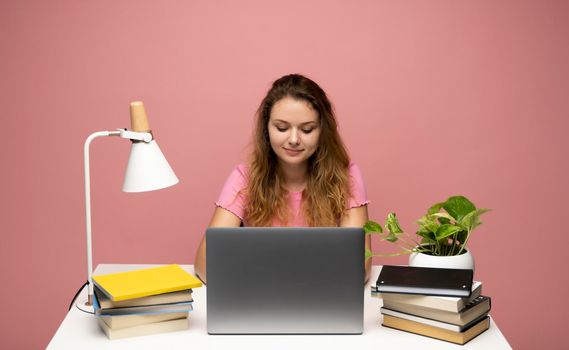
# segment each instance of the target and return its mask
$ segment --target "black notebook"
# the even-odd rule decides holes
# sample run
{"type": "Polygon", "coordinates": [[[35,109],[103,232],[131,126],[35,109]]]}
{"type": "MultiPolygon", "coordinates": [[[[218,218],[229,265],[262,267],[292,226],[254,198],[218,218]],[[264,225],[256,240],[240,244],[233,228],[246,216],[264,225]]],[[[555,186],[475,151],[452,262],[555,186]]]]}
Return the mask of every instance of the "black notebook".
{"type": "Polygon", "coordinates": [[[377,292],[384,293],[418,294],[440,296],[463,297],[470,297],[473,278],[473,270],[461,269],[452,269],[400,266],[384,265],[376,283],[377,292]]]}

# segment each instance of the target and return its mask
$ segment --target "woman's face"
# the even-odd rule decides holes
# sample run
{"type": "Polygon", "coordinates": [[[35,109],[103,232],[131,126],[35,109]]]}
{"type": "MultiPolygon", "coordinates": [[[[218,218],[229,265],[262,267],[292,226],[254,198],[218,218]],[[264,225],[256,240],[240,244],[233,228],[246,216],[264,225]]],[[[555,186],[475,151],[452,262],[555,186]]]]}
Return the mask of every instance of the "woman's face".
{"type": "Polygon", "coordinates": [[[268,126],[268,130],[271,147],[283,165],[300,165],[306,163],[310,156],[312,156],[317,149],[320,135],[320,122],[318,112],[312,108],[311,104],[307,101],[290,97],[285,97],[274,104],[271,111],[268,126]]]}

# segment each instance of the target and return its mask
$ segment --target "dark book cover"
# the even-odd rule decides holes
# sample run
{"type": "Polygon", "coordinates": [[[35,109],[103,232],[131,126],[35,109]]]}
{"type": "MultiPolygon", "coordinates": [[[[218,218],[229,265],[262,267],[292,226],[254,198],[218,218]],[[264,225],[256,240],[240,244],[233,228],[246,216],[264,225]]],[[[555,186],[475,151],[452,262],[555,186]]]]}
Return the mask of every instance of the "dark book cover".
{"type": "Polygon", "coordinates": [[[382,293],[395,293],[458,297],[470,297],[473,279],[473,271],[465,269],[451,269],[420,267],[402,266],[384,265],[376,283],[376,291],[382,293]]]}

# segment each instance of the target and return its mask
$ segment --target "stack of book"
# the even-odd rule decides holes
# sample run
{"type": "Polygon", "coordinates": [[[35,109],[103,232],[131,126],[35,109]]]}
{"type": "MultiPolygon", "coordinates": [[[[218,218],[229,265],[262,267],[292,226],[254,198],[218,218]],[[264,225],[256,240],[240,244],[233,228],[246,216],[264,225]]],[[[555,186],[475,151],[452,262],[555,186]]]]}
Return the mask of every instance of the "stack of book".
{"type": "Polygon", "coordinates": [[[178,265],[167,265],[158,267],[104,275],[93,276],[95,297],[93,305],[99,325],[109,339],[117,339],[135,336],[154,334],[188,329],[189,313],[192,309],[192,288],[196,288],[202,285],[201,281],[185,271],[178,265]]]}
{"type": "Polygon", "coordinates": [[[477,281],[472,281],[472,270],[439,269],[415,267],[395,266],[384,266],[375,286],[372,286],[372,296],[383,298],[383,306],[380,310],[383,317],[382,325],[388,327],[459,344],[464,344],[488,329],[490,324],[489,313],[491,306],[491,298],[481,295],[482,283],[477,281]]]}

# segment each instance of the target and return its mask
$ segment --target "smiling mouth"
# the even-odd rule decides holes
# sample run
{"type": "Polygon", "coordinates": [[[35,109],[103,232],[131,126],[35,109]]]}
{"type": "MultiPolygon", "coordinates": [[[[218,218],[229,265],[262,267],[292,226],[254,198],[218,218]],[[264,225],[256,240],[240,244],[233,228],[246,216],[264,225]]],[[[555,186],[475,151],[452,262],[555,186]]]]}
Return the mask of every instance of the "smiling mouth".
{"type": "Polygon", "coordinates": [[[301,154],[303,150],[304,149],[293,149],[283,148],[287,154],[291,156],[295,156],[301,154]]]}

